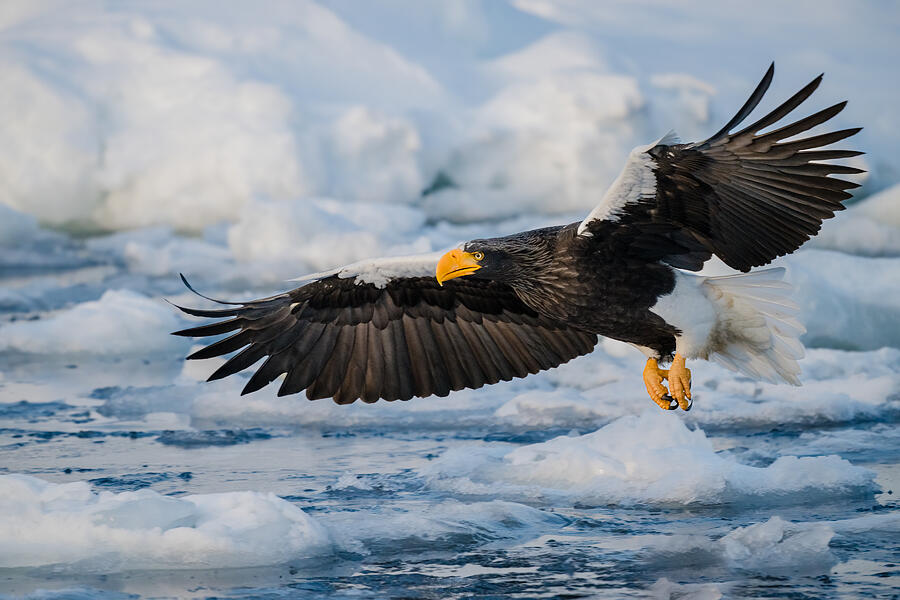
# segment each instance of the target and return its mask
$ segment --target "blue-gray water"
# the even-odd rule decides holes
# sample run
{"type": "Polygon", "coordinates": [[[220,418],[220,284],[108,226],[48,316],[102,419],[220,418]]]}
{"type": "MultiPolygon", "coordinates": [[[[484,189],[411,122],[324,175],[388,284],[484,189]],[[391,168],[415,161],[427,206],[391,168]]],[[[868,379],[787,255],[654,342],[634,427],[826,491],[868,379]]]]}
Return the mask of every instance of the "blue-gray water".
{"type": "MultiPolygon", "coordinates": [[[[872,515],[898,515],[895,489],[900,492],[900,452],[895,424],[869,420],[827,427],[784,426],[744,433],[737,428],[707,432],[711,439],[745,464],[765,465],[785,449],[831,440],[856,440],[855,449],[834,452],[876,472],[883,492],[808,502],[794,500],[766,505],[616,506],[534,503],[547,517],[539,522],[463,526],[454,531],[365,534],[363,546],[353,550],[338,549],[321,557],[261,568],[126,572],[92,576],[57,567],[0,570],[0,591],[12,597],[71,598],[184,597],[271,598],[361,597],[386,598],[496,598],[661,597],[668,598],[763,597],[780,598],[893,597],[900,578],[897,525],[834,535],[828,555],[816,554],[811,560],[756,557],[746,569],[702,540],[714,541],[736,528],[763,522],[775,514],[788,521],[829,523],[872,515]],[[696,547],[665,548],[660,536],[698,536],[696,547]]],[[[5,471],[31,474],[53,482],[88,480],[96,491],[120,492],[148,488],[171,495],[247,490],[273,491],[334,528],[366,528],[387,514],[420,517],[450,498],[468,504],[492,499],[432,489],[418,472],[449,449],[533,444],[570,431],[557,428],[455,427],[452,422],[420,432],[414,427],[271,427],[194,429],[181,431],[96,425],[97,410],[121,389],[95,389],[89,410],[70,397],[34,403],[25,399],[0,405],[0,463],[5,471]]],[[[24,357],[3,356],[7,381],[43,377],[41,363],[24,357]]],[[[104,362],[103,371],[140,368],[140,363],[104,362]]],[[[88,377],[93,366],[73,364],[62,368],[88,377]]]]}

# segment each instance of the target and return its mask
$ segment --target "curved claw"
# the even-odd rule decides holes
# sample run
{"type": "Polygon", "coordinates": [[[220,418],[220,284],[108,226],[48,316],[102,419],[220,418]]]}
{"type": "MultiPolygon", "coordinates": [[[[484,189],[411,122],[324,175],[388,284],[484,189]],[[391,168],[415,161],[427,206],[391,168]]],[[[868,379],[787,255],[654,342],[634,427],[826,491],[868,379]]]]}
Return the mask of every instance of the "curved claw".
{"type": "Polygon", "coordinates": [[[653,401],[662,408],[666,410],[670,410],[668,407],[668,390],[663,384],[668,373],[658,368],[658,362],[654,359],[648,359],[643,374],[643,379],[648,393],[653,401]]]}
{"type": "Polygon", "coordinates": [[[677,410],[680,406],[685,412],[692,409],[691,386],[691,371],[686,368],[684,358],[676,353],[672,366],[669,370],[660,369],[656,360],[652,358],[648,360],[643,373],[644,382],[648,393],[653,401],[664,410],[677,410]],[[668,390],[664,384],[667,379],[669,384],[668,390]]]}
{"type": "Polygon", "coordinates": [[[691,405],[691,371],[685,367],[685,360],[680,354],[676,353],[668,373],[669,393],[678,403],[681,408],[686,411],[690,409],[691,405]]]}

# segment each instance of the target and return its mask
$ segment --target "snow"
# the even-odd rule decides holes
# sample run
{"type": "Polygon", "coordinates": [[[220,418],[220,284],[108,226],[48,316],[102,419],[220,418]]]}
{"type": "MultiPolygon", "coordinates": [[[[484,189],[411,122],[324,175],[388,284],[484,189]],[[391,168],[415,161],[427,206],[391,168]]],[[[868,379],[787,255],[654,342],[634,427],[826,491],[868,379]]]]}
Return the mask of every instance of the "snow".
{"type": "Polygon", "coordinates": [[[748,466],[716,453],[703,430],[689,430],[681,420],[654,409],[639,416],[622,417],[594,432],[580,436],[562,436],[545,442],[514,448],[490,448],[449,452],[424,471],[432,486],[465,494],[502,496],[506,498],[599,505],[744,504],[768,504],[813,497],[826,498],[872,493],[874,474],[836,456],[809,457],[803,458],[783,456],[767,467],[748,466]]]}
{"type": "Polygon", "coordinates": [[[290,270],[285,272],[295,275],[299,272],[323,271],[376,256],[404,254],[432,250],[429,241],[417,236],[426,218],[421,211],[411,207],[339,202],[333,199],[312,199],[302,202],[255,202],[246,208],[241,220],[228,229],[228,247],[237,260],[247,262],[271,262],[284,264],[290,270]]]}
{"type": "Polygon", "coordinates": [[[0,204],[0,243],[4,246],[12,246],[33,237],[38,234],[38,228],[37,219],[30,215],[14,210],[7,206],[0,204]]]}
{"type": "MultiPolygon", "coordinates": [[[[334,511],[315,519],[293,504],[269,492],[233,492],[169,497],[147,489],[130,492],[94,492],[86,481],[56,484],[29,475],[0,475],[0,541],[0,568],[48,567],[94,573],[168,569],[238,568],[283,564],[304,559],[331,556],[337,549],[366,555],[381,544],[406,545],[434,542],[460,536],[491,540],[527,535],[535,526],[563,523],[563,518],[521,504],[499,501],[468,503],[448,500],[429,507],[424,513],[407,509],[383,507],[370,514],[357,511],[334,511]]],[[[372,490],[371,486],[349,482],[345,474],[334,489],[372,490]]]]}
{"type": "MultiPolygon", "coordinates": [[[[8,143],[1,159],[4,203],[37,216],[43,223],[107,230],[163,224],[193,233],[220,221],[239,222],[255,200],[290,201],[325,196],[345,201],[408,204],[442,171],[461,187],[477,195],[501,190],[519,199],[519,210],[586,213],[620,171],[630,147],[647,143],[675,126],[685,137],[707,134],[741,102],[766,65],[741,53],[738,70],[727,52],[708,53],[677,66],[682,47],[664,55],[633,47],[626,62],[606,19],[635,10],[619,3],[613,15],[601,15],[581,4],[547,7],[536,1],[491,8],[473,1],[464,8],[391,11],[411,27],[378,27],[365,22],[370,9],[307,1],[289,7],[272,2],[262,15],[246,6],[216,12],[208,2],[176,7],[88,3],[77,8],[41,6],[4,20],[0,67],[6,113],[20,115],[1,126],[8,143]],[[408,47],[416,21],[430,21],[443,35],[408,47]],[[545,25],[515,32],[503,30],[527,13],[540,15],[545,25]],[[459,52],[461,42],[484,46],[482,55],[459,52]],[[443,57],[422,52],[428,42],[446,47],[443,57]]],[[[798,39],[818,39],[830,28],[843,28],[848,19],[879,27],[885,19],[834,4],[818,27],[792,29],[790,46],[782,41],[775,95],[794,89],[819,70],[830,71],[822,102],[845,95],[853,100],[838,125],[879,119],[863,133],[862,147],[889,150],[899,125],[883,111],[866,110],[875,100],[896,97],[897,86],[859,85],[861,77],[878,78],[890,64],[874,63],[869,72],[853,68],[878,44],[876,35],[848,47],[842,60],[797,55],[798,39]],[[875,87],[879,93],[853,95],[856,90],[875,87]]],[[[677,31],[694,27],[686,9],[671,9],[677,31]]],[[[730,27],[732,15],[706,9],[706,17],[730,27]]],[[[876,180],[894,168],[885,152],[876,167],[876,180]]],[[[718,33],[715,38],[724,45],[739,43],[718,33]]],[[[769,14],[777,7],[766,4],[758,14],[769,14]]]]}
{"type": "Polygon", "coordinates": [[[793,570],[801,568],[806,564],[819,564],[833,559],[829,549],[829,543],[835,532],[826,524],[816,524],[795,532],[786,531],[788,524],[782,519],[776,516],[765,522],[733,530],[717,541],[726,560],[742,569],[755,570],[762,568],[771,571],[773,567],[787,568],[793,570]]]}
{"type": "Polygon", "coordinates": [[[270,493],[248,492],[190,495],[178,498],[164,496],[151,490],[118,493],[106,492],[94,493],[86,482],[55,484],[27,475],[2,475],[0,479],[0,553],[0,566],[6,568],[63,565],[86,572],[105,573],[127,570],[164,569],[235,568],[277,564],[330,552],[332,545],[326,530],[296,506],[270,493]]]}
{"type": "Polygon", "coordinates": [[[895,185],[854,204],[837,218],[826,222],[819,235],[811,240],[810,246],[869,256],[900,256],[900,185],[895,185]]]}
{"type": "MultiPolygon", "coordinates": [[[[800,318],[808,331],[802,339],[806,345],[859,350],[876,349],[885,346],[900,346],[900,278],[900,261],[889,258],[862,258],[832,251],[810,250],[784,258],[782,264],[789,266],[789,279],[794,287],[793,298],[800,307],[800,318]]],[[[865,235],[864,229],[856,235],[865,235]]]]}
{"type": "Polygon", "coordinates": [[[107,290],[99,300],[86,302],[36,320],[18,321],[0,325],[0,349],[39,354],[88,353],[98,355],[146,354],[176,352],[186,347],[186,341],[176,339],[166,334],[177,329],[180,322],[169,305],[129,290],[107,290]]]}

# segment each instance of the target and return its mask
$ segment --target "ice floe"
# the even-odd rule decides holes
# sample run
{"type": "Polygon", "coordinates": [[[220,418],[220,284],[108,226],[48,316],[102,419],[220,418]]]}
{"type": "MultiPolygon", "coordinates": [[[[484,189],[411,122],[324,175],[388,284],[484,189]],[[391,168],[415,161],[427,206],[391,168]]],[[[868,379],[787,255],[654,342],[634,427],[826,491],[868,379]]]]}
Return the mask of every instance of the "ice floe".
{"type": "Polygon", "coordinates": [[[19,567],[64,566],[84,572],[106,573],[126,570],[232,568],[278,564],[330,552],[332,544],[327,531],[298,507],[270,493],[236,492],[169,497],[150,490],[116,493],[106,492],[94,493],[86,482],[55,484],[25,475],[0,475],[0,566],[7,568],[19,567]]]}
{"type": "MultiPolygon", "coordinates": [[[[9,142],[0,162],[4,202],[52,224],[106,231],[162,224],[193,233],[220,221],[239,222],[250,204],[260,199],[289,202],[324,195],[351,202],[410,204],[442,172],[455,185],[484,198],[498,193],[519,199],[518,209],[546,213],[590,209],[598,193],[615,177],[630,147],[651,141],[675,126],[689,138],[709,133],[740,104],[764,66],[754,51],[735,64],[733,52],[713,53],[700,61],[674,61],[683,44],[661,58],[652,43],[630,44],[624,61],[613,21],[580,3],[554,8],[537,1],[490,6],[477,2],[441,7],[372,10],[307,0],[289,8],[269,3],[264,16],[246,8],[215,12],[202,5],[160,8],[137,4],[112,8],[98,1],[72,8],[13,11],[1,23],[5,41],[0,46],[0,74],[6,111],[20,117],[0,125],[0,132],[9,142]],[[385,26],[386,13],[397,21],[385,26]]],[[[837,61],[821,55],[813,64],[792,54],[795,45],[783,46],[774,92],[780,95],[825,68],[831,99],[853,99],[840,124],[855,125],[867,115],[879,114],[880,124],[861,133],[861,146],[886,150],[874,166],[883,185],[899,123],[892,116],[865,107],[889,105],[898,88],[882,84],[892,72],[886,64],[871,64],[872,44],[853,42],[837,61]],[[868,78],[878,78],[878,93],[854,94],[868,78]]],[[[474,215],[458,210],[457,218],[511,215],[508,203],[484,203],[474,215]]],[[[724,47],[741,44],[718,33],[734,27],[728,14],[706,15],[724,25],[714,32],[724,47]]],[[[848,16],[847,9],[833,8],[833,17],[814,32],[837,31],[848,16]]],[[[689,10],[675,10],[671,20],[682,29],[696,26],[689,10]]],[[[430,201],[423,204],[432,218],[447,214],[446,206],[430,201]]],[[[877,15],[855,11],[852,16],[879,27],[877,15]]],[[[808,27],[792,31],[794,38],[813,35],[808,27]]],[[[614,12],[628,15],[630,8],[619,4],[614,12]]]]}
{"type": "Polygon", "coordinates": [[[853,205],[839,217],[824,223],[821,233],[811,240],[810,245],[814,247],[832,249],[868,256],[900,256],[900,197],[900,184],[894,186],[872,195],[853,205]]]}
{"type": "Polygon", "coordinates": [[[51,483],[29,475],[0,475],[0,568],[53,568],[55,572],[72,571],[102,573],[143,570],[217,569],[277,565],[330,555],[338,551],[367,555],[374,551],[407,552],[439,544],[472,544],[531,535],[539,528],[566,524],[566,518],[517,503],[500,501],[465,503],[455,500],[401,507],[388,505],[367,510],[335,510],[312,517],[293,504],[271,493],[243,492],[165,496],[149,489],[125,492],[93,491],[87,482],[51,483]]]}
{"type": "Polygon", "coordinates": [[[766,504],[871,493],[875,490],[874,473],[835,456],[805,457],[781,456],[766,468],[743,465],[733,458],[716,452],[703,430],[691,430],[679,419],[655,410],[638,416],[623,417],[592,433],[580,436],[561,436],[546,442],[512,448],[492,446],[451,450],[422,471],[431,486],[463,494],[499,496],[510,499],[602,505],[608,504],[627,505],[766,504]]]}
{"type": "Polygon", "coordinates": [[[465,544],[482,543],[503,539],[532,536],[542,528],[563,526],[567,521],[564,517],[518,503],[498,500],[467,503],[454,500],[447,500],[438,503],[414,507],[377,507],[370,511],[333,511],[321,516],[321,521],[326,525],[344,549],[367,554],[376,549],[384,553],[386,545],[394,552],[426,548],[435,544],[465,544]]]}
{"type": "Polygon", "coordinates": [[[122,289],[105,291],[100,299],[82,303],[35,320],[16,321],[0,325],[0,349],[39,354],[61,354],[80,353],[103,355],[170,353],[185,349],[187,344],[167,334],[178,328],[180,321],[175,315],[172,307],[159,299],[152,299],[133,291],[122,289]]]}

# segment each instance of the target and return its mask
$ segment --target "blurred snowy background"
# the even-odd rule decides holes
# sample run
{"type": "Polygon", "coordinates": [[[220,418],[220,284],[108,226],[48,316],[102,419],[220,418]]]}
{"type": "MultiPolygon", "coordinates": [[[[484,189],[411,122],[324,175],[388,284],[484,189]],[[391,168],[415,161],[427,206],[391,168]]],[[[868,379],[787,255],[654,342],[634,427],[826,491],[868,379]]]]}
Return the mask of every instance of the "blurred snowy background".
{"type": "Polygon", "coordinates": [[[900,8],[891,2],[593,2],[586,0],[51,2],[0,2],[0,474],[0,547],[0,593],[16,597],[261,596],[440,597],[573,594],[681,598],[848,594],[876,596],[897,585],[900,465],[900,110],[900,8]],[[685,141],[708,136],[735,112],[774,59],[777,75],[761,109],[771,108],[824,70],[825,81],[803,110],[808,113],[848,99],[833,127],[866,127],[843,145],[868,152],[853,163],[868,170],[851,205],[802,250],[785,259],[808,329],[802,388],[756,383],[706,363],[693,365],[697,403],[689,414],[663,414],[650,404],[639,381],[642,357],[629,347],[605,341],[594,354],[546,374],[441,399],[344,407],[276,396],[271,388],[240,398],[241,378],[202,384],[215,365],[182,363],[191,342],[167,334],[188,324],[163,299],[196,305],[176,276],[182,271],[206,294],[240,301],[289,288],[284,279],[374,256],[426,252],[465,240],[579,219],[594,206],[632,148],[676,129],[685,141]],[[239,576],[216,570],[243,566],[239,576]]]}

